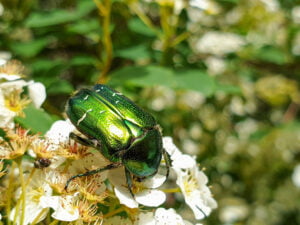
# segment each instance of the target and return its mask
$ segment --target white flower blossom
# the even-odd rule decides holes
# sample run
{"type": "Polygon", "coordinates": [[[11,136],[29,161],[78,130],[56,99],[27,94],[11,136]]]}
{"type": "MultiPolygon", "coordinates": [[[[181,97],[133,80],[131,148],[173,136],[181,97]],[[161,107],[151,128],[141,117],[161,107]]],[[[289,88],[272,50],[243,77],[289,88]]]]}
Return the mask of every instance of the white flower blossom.
{"type": "Polygon", "coordinates": [[[69,140],[69,136],[71,132],[72,132],[76,129],[74,125],[68,120],[59,120],[55,122],[54,122],[49,130],[45,135],[45,136],[52,144],[57,145],[61,143],[65,143],[69,140]]]}
{"type": "Polygon", "coordinates": [[[0,127],[4,127],[13,128],[14,124],[13,120],[15,116],[22,115],[23,110],[31,100],[35,106],[39,108],[46,97],[45,87],[40,83],[36,83],[32,81],[27,82],[18,78],[21,78],[17,75],[10,75],[0,74],[0,80],[3,79],[8,81],[0,83],[0,118],[2,118],[0,123],[0,127]],[[24,98],[20,95],[23,93],[25,87],[28,87],[29,97],[31,98],[24,98]]]}
{"type": "Polygon", "coordinates": [[[193,49],[198,52],[201,53],[212,54],[218,56],[223,56],[227,54],[239,51],[243,45],[247,44],[246,43],[243,37],[233,33],[219,32],[215,31],[211,31],[206,33],[202,36],[202,37],[193,43],[193,49]]]}
{"type": "Polygon", "coordinates": [[[114,186],[115,194],[119,199],[121,204],[123,204],[131,208],[137,208],[139,203],[146,206],[156,207],[162,204],[166,199],[165,193],[159,190],[155,189],[162,185],[166,178],[165,176],[158,174],[150,178],[148,178],[141,182],[135,182],[134,185],[138,185],[138,191],[134,193],[134,199],[127,187],[125,176],[124,168],[119,168],[109,171],[109,178],[111,182],[114,186]]]}
{"type": "Polygon", "coordinates": [[[135,225],[192,225],[189,221],[183,220],[183,218],[178,214],[176,212],[173,208],[167,209],[162,208],[158,208],[154,213],[152,212],[143,212],[139,214],[137,219],[134,224],[135,225]]]}
{"type": "Polygon", "coordinates": [[[211,195],[210,189],[207,185],[208,179],[204,173],[200,170],[196,164],[185,170],[176,169],[177,178],[176,183],[180,187],[185,199],[185,201],[193,211],[196,219],[202,219],[210,214],[212,210],[217,207],[217,203],[211,195]]]}
{"type": "Polygon", "coordinates": [[[41,203],[43,207],[48,208],[46,207],[51,207],[54,211],[51,216],[55,219],[62,221],[74,221],[78,219],[80,217],[78,205],[76,203],[78,193],[73,194],[75,195],[59,196],[54,196],[44,197],[41,199],[41,203]]]}
{"type": "Polygon", "coordinates": [[[279,2],[276,0],[260,0],[265,6],[266,9],[271,12],[275,12],[279,10],[280,8],[279,2]]]}
{"type": "Polygon", "coordinates": [[[219,13],[220,9],[219,7],[214,1],[210,0],[190,0],[189,3],[190,6],[195,8],[203,10],[208,13],[211,14],[215,14],[219,13]]]}
{"type": "Polygon", "coordinates": [[[292,180],[295,186],[299,188],[300,188],[300,164],[298,164],[294,169],[292,176],[292,180]]]}
{"type": "Polygon", "coordinates": [[[212,56],[205,59],[205,63],[207,67],[208,71],[209,74],[214,75],[218,75],[223,73],[226,69],[226,67],[225,60],[221,58],[212,56]]]}
{"type": "Polygon", "coordinates": [[[249,212],[247,206],[243,205],[227,205],[221,209],[220,216],[221,221],[227,224],[233,224],[238,221],[240,221],[244,219],[248,216],[249,212]]]}
{"type": "Polygon", "coordinates": [[[294,7],[291,11],[292,17],[294,23],[300,24],[300,6],[298,6],[294,7]]]}
{"type": "MultiPolygon", "coordinates": [[[[46,216],[49,210],[48,210],[46,206],[45,208],[42,203],[42,199],[46,197],[47,198],[51,196],[52,194],[52,190],[48,183],[43,179],[45,174],[41,171],[36,171],[26,188],[25,195],[25,202],[26,200],[24,216],[25,214],[23,225],[30,224],[34,221],[37,223],[43,220],[46,216]]],[[[13,208],[9,217],[11,221],[15,221],[17,223],[15,224],[20,224],[20,217],[22,213],[22,209],[17,212],[16,212],[16,208],[13,208]],[[17,214],[15,219],[15,213],[18,213],[17,214]]],[[[18,194],[18,198],[20,197],[21,189],[20,187],[17,192],[18,194]]]]}
{"type": "Polygon", "coordinates": [[[45,101],[46,97],[46,91],[45,87],[42,83],[38,82],[35,82],[32,81],[28,82],[28,88],[29,96],[32,100],[33,103],[36,108],[40,108],[43,102],[45,101]]]}
{"type": "Polygon", "coordinates": [[[169,153],[172,160],[172,169],[174,169],[177,175],[176,183],[180,188],[186,202],[193,211],[196,219],[202,219],[210,214],[212,210],[217,207],[217,203],[211,195],[209,187],[207,186],[208,180],[207,176],[201,171],[200,171],[194,158],[188,155],[182,154],[178,148],[174,145],[170,137],[163,137],[163,145],[167,152],[169,153]]]}
{"type": "Polygon", "coordinates": [[[2,16],[4,11],[4,8],[2,4],[0,2],[0,16],[2,16]]]}

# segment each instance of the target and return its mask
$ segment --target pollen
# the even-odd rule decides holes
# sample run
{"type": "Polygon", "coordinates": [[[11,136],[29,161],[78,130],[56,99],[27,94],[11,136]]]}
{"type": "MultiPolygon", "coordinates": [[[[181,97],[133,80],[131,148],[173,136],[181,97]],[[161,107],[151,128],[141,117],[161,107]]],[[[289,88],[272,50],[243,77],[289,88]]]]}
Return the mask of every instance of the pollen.
{"type": "Polygon", "coordinates": [[[197,189],[198,185],[197,181],[190,173],[190,171],[187,175],[187,177],[183,183],[185,192],[186,192],[186,195],[190,196],[192,193],[193,192],[197,189]]]}
{"type": "Polygon", "coordinates": [[[5,97],[5,104],[6,108],[7,108],[12,111],[16,113],[17,115],[22,116],[23,116],[23,110],[31,101],[29,98],[25,97],[26,98],[21,98],[21,91],[19,90],[15,90],[11,92],[7,95],[5,97]]]}
{"type": "Polygon", "coordinates": [[[1,73],[9,75],[14,75],[19,74],[17,75],[23,74],[24,70],[24,67],[19,61],[15,60],[11,60],[9,61],[4,65],[0,67],[0,73],[1,73]]]}

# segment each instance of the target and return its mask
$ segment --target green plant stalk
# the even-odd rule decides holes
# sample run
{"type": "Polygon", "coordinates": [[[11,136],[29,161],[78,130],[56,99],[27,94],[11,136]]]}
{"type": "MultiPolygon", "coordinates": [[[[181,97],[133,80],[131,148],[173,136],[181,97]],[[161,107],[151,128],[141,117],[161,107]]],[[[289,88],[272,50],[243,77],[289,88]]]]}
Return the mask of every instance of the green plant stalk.
{"type": "Polygon", "coordinates": [[[11,175],[9,177],[9,181],[7,191],[6,193],[7,197],[6,211],[7,217],[7,224],[10,225],[11,223],[10,218],[9,220],[9,216],[11,212],[11,201],[13,197],[12,198],[13,186],[13,176],[12,174],[15,168],[15,164],[13,164],[11,170],[11,175]]]}
{"type": "Polygon", "coordinates": [[[20,198],[17,203],[14,217],[13,224],[16,224],[17,214],[18,216],[17,212],[19,212],[20,208],[20,204],[21,206],[21,212],[20,221],[20,225],[23,225],[25,217],[25,211],[26,201],[26,197],[25,190],[26,192],[26,187],[23,174],[22,162],[22,158],[20,156],[17,160],[16,158],[16,162],[18,166],[19,171],[19,175],[21,183],[21,188],[22,190],[20,198]]]}
{"type": "Polygon", "coordinates": [[[111,67],[113,56],[113,43],[112,43],[110,27],[111,21],[111,7],[112,5],[111,0],[104,0],[103,4],[95,0],[94,1],[97,6],[99,13],[99,15],[103,17],[102,20],[103,33],[102,44],[104,51],[105,54],[102,54],[102,60],[103,64],[101,73],[97,83],[101,83],[103,84],[107,82],[108,77],[108,73],[111,67]]]}
{"type": "Polygon", "coordinates": [[[161,6],[160,11],[160,15],[161,15],[160,19],[162,30],[163,28],[162,47],[162,52],[161,65],[165,66],[166,65],[172,60],[171,54],[172,50],[172,39],[175,34],[177,23],[177,16],[176,19],[176,24],[175,22],[173,26],[170,22],[170,21],[172,14],[172,12],[170,12],[170,7],[166,6],[161,6]]]}
{"type": "Polygon", "coordinates": [[[131,10],[135,13],[146,26],[154,32],[155,32],[158,38],[161,39],[162,39],[163,35],[162,34],[155,26],[149,18],[145,13],[139,6],[140,5],[134,4],[130,4],[129,6],[131,10]]]}

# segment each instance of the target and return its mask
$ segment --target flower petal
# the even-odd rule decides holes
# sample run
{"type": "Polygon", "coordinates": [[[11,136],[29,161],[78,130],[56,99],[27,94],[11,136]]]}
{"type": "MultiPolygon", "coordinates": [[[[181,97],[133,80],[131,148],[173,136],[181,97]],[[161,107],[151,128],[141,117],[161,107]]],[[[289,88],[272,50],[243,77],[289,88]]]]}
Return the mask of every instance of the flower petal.
{"type": "Polygon", "coordinates": [[[164,203],[166,199],[166,197],[165,193],[159,190],[148,189],[140,192],[135,195],[135,198],[137,202],[143,205],[152,207],[156,207],[164,203]]]}
{"type": "Polygon", "coordinates": [[[160,186],[165,182],[166,178],[166,176],[162,175],[157,173],[156,175],[150,178],[146,179],[142,182],[145,187],[150,188],[156,188],[160,186]]]}
{"type": "Polygon", "coordinates": [[[45,100],[46,98],[46,92],[45,87],[42,83],[38,82],[32,82],[34,81],[30,82],[29,81],[28,89],[29,95],[32,100],[33,103],[36,108],[40,108],[40,107],[45,100]]]}
{"type": "Polygon", "coordinates": [[[138,206],[138,204],[133,198],[127,187],[117,186],[114,189],[116,195],[120,201],[120,203],[125,205],[130,208],[137,208],[138,206]]]}

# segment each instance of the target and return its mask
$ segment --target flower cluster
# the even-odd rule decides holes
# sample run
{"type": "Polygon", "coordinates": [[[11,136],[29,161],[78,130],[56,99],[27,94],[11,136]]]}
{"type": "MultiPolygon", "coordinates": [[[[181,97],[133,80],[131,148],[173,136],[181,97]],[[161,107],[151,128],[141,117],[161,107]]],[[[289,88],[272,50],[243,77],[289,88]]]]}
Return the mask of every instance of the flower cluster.
{"type": "Polygon", "coordinates": [[[0,69],[0,95],[1,99],[0,112],[1,118],[0,159],[0,176],[2,180],[1,184],[0,205],[3,219],[10,223],[22,225],[40,223],[51,213],[51,220],[66,221],[76,224],[165,224],[192,224],[180,215],[172,208],[166,209],[162,207],[168,198],[167,193],[175,193],[183,199],[194,215],[194,221],[200,220],[208,216],[217,205],[207,184],[209,179],[199,168],[194,158],[181,152],[174,144],[171,137],[163,137],[163,146],[169,155],[172,162],[171,171],[171,177],[168,182],[175,187],[167,189],[162,186],[167,179],[165,166],[166,162],[162,161],[162,167],[157,174],[143,180],[133,179],[132,190],[133,196],[127,186],[124,168],[109,170],[92,175],[74,179],[66,186],[68,179],[73,176],[104,167],[110,163],[97,151],[79,144],[68,138],[71,132],[79,133],[69,120],[59,120],[54,123],[45,135],[33,134],[13,121],[16,116],[25,116],[23,111],[30,103],[38,109],[46,98],[44,85],[31,81],[24,81],[22,73],[22,66],[17,61],[4,62],[0,69]]]}

